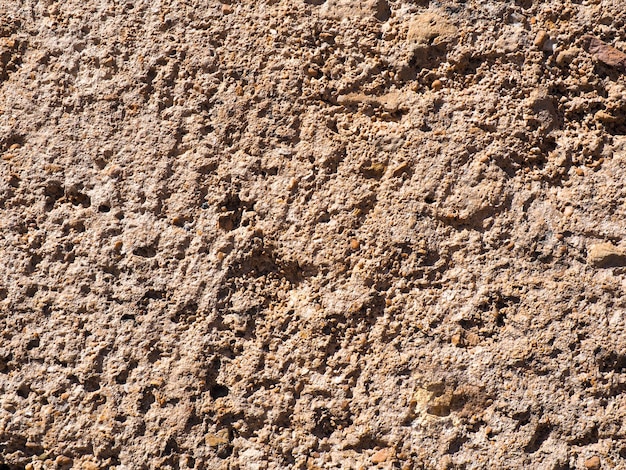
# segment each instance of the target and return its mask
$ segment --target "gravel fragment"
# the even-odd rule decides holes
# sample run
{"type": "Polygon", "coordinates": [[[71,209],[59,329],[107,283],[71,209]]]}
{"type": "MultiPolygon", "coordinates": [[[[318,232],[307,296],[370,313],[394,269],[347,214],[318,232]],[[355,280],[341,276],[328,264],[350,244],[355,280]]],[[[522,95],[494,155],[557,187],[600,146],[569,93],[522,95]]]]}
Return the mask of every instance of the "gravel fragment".
{"type": "Polygon", "coordinates": [[[599,457],[598,456],[594,456],[586,460],[584,464],[587,469],[592,470],[597,470],[601,469],[601,462],[599,457]]]}
{"type": "Polygon", "coordinates": [[[604,268],[622,266],[626,266],[626,253],[623,249],[616,247],[610,243],[597,243],[599,244],[594,244],[589,247],[587,259],[588,263],[596,267],[604,268]]]}
{"type": "Polygon", "coordinates": [[[593,55],[596,59],[605,64],[616,69],[617,70],[626,73],[626,53],[623,52],[605,43],[599,39],[589,35],[587,35],[582,38],[582,44],[586,51],[593,55]]]}

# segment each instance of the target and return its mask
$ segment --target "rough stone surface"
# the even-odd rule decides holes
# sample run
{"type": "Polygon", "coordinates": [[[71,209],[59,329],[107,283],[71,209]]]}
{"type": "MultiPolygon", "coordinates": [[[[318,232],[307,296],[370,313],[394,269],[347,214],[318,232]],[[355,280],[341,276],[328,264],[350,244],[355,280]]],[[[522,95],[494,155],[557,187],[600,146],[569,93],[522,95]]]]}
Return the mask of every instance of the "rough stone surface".
{"type": "Polygon", "coordinates": [[[416,0],[154,1],[0,0],[0,468],[5,469],[325,469],[392,468],[415,469],[579,469],[596,463],[604,468],[626,469],[626,268],[622,249],[626,242],[626,77],[585,35],[601,40],[615,58],[626,50],[626,11],[623,0],[416,0]]]}

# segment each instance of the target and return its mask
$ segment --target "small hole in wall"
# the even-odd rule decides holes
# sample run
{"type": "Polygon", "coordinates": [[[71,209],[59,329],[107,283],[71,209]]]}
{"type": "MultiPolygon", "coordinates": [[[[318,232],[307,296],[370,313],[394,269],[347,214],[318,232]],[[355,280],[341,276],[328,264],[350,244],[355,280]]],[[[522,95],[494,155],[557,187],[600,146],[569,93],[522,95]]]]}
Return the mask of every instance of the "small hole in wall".
{"type": "Polygon", "coordinates": [[[210,396],[214,399],[225,397],[229,394],[229,388],[223,385],[217,384],[210,388],[210,396]]]}
{"type": "Polygon", "coordinates": [[[151,246],[141,246],[134,249],[133,250],[133,254],[140,257],[146,258],[150,258],[155,257],[157,252],[155,247],[151,246]]]}
{"type": "Polygon", "coordinates": [[[29,385],[24,384],[20,386],[16,392],[19,397],[23,398],[27,398],[29,395],[31,391],[31,390],[29,385]]]}
{"type": "Polygon", "coordinates": [[[109,205],[104,204],[100,204],[98,208],[98,211],[102,213],[106,213],[110,212],[111,209],[109,205]]]}

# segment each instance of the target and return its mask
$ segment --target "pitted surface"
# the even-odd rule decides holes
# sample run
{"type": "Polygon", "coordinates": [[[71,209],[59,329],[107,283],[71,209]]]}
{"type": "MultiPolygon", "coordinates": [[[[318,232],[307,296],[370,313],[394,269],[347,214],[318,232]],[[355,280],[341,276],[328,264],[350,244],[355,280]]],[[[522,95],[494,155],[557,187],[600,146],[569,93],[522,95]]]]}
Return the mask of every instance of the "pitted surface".
{"type": "Polygon", "coordinates": [[[620,0],[558,1],[511,0],[371,1],[324,0],[251,2],[199,0],[151,1],[0,1],[0,463],[5,468],[145,469],[508,468],[626,468],[623,421],[626,417],[625,257],[626,80],[621,61],[626,51],[626,10],[620,0]]]}

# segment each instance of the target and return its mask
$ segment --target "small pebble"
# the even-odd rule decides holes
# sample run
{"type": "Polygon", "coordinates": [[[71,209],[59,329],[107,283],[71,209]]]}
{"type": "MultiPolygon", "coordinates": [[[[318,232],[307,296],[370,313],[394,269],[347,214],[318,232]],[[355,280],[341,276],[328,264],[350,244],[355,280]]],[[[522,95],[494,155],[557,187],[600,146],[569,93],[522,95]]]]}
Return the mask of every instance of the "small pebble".
{"type": "Polygon", "coordinates": [[[597,111],[594,116],[595,120],[600,122],[607,123],[614,123],[619,121],[619,119],[612,115],[604,111],[597,111]]]}
{"type": "Polygon", "coordinates": [[[64,466],[69,465],[72,463],[72,459],[66,456],[60,455],[56,457],[55,462],[57,465],[64,466]]]}
{"type": "Polygon", "coordinates": [[[10,403],[3,403],[1,408],[10,413],[14,413],[17,409],[14,404],[10,403]]]}
{"type": "Polygon", "coordinates": [[[598,243],[590,246],[587,251],[587,260],[590,265],[601,268],[605,268],[622,266],[626,266],[626,252],[610,243],[598,243]]]}
{"type": "Polygon", "coordinates": [[[322,73],[318,67],[314,65],[310,66],[306,69],[306,71],[307,75],[313,78],[321,78],[322,74],[322,73]]]}
{"type": "Polygon", "coordinates": [[[461,334],[459,333],[455,333],[457,334],[452,335],[451,340],[451,344],[457,347],[459,347],[463,346],[463,339],[461,334]]]}
{"type": "Polygon", "coordinates": [[[356,239],[354,238],[350,240],[350,246],[352,250],[358,250],[360,247],[360,242],[356,239]]]}
{"type": "Polygon", "coordinates": [[[431,87],[434,90],[439,90],[442,88],[442,84],[441,80],[437,79],[432,82],[431,87]]]}
{"type": "Polygon", "coordinates": [[[590,470],[599,470],[601,467],[601,462],[598,456],[594,456],[589,459],[585,461],[585,467],[590,470]]]}
{"type": "Polygon", "coordinates": [[[378,451],[373,455],[371,459],[372,463],[377,464],[382,463],[392,458],[393,454],[393,449],[389,448],[385,448],[378,451]]]}
{"type": "Polygon", "coordinates": [[[562,66],[568,65],[580,54],[580,49],[576,48],[571,48],[560,52],[557,57],[556,60],[557,65],[562,66]]]}
{"type": "Polygon", "coordinates": [[[540,30],[542,31],[539,31],[534,41],[534,45],[538,47],[539,48],[541,48],[546,41],[547,41],[549,37],[546,31],[540,30]]]}
{"type": "Polygon", "coordinates": [[[220,431],[214,434],[207,434],[205,437],[205,441],[209,447],[216,447],[221,445],[228,444],[229,441],[227,432],[220,431]]]}
{"type": "Polygon", "coordinates": [[[105,174],[111,177],[116,178],[121,175],[122,169],[122,168],[117,165],[111,165],[109,168],[105,169],[105,174]]]}

